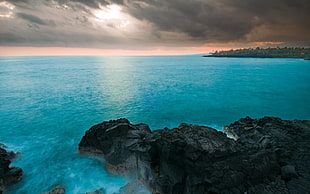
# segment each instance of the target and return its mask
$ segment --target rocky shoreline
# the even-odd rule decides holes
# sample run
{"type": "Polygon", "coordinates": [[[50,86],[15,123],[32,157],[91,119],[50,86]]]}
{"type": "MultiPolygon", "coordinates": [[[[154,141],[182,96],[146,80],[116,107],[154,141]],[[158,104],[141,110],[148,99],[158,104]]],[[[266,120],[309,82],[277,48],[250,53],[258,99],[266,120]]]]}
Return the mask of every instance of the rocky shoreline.
{"type": "Polygon", "coordinates": [[[0,194],[4,192],[6,187],[9,185],[17,182],[20,181],[23,176],[23,171],[21,168],[17,167],[10,167],[10,165],[12,161],[16,156],[17,155],[13,152],[10,152],[6,150],[4,145],[0,143],[0,194]]]}
{"type": "Polygon", "coordinates": [[[121,193],[151,193],[174,194],[227,193],[268,193],[272,194],[309,193],[310,189],[310,170],[309,166],[310,156],[310,121],[294,120],[284,120],[274,117],[266,117],[259,119],[253,119],[246,117],[223,128],[235,138],[229,138],[223,133],[209,127],[187,124],[181,124],[178,128],[151,131],[147,124],[132,124],[126,119],[113,120],[101,123],[90,128],[80,142],[79,149],[81,153],[91,153],[103,156],[106,161],[106,168],[110,173],[127,176],[133,181],[121,189],[121,193]]]}
{"type": "MultiPolygon", "coordinates": [[[[266,117],[259,119],[253,119],[247,116],[223,128],[227,134],[209,127],[183,123],[179,127],[171,129],[166,128],[152,131],[147,124],[132,124],[126,119],[111,120],[93,126],[85,133],[79,145],[80,153],[94,154],[105,158],[106,168],[110,173],[127,177],[132,181],[120,189],[120,194],[129,194],[134,193],[145,194],[149,193],[156,194],[215,194],[219,193],[248,194],[281,194],[310,193],[310,170],[309,166],[310,156],[310,120],[285,120],[275,117],[266,117]]],[[[23,175],[22,169],[17,167],[10,167],[11,162],[17,155],[13,152],[7,151],[4,145],[0,143],[0,193],[4,192],[6,187],[20,180],[23,175]]],[[[56,194],[65,193],[65,188],[60,185],[45,193],[56,194]]],[[[95,191],[86,193],[93,194],[102,194],[106,192],[102,188],[95,191]]]]}

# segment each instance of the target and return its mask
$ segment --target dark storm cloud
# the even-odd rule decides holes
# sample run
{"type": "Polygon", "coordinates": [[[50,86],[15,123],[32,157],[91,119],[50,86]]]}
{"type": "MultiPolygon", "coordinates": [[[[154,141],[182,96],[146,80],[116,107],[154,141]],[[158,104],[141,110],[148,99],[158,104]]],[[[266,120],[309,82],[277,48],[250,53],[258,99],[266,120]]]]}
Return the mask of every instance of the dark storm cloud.
{"type": "Polygon", "coordinates": [[[7,0],[7,2],[10,2],[14,4],[22,3],[26,3],[29,1],[27,0],[7,0]]]}
{"type": "Polygon", "coordinates": [[[109,4],[109,1],[101,0],[55,0],[59,3],[62,4],[66,4],[70,2],[77,2],[89,7],[94,8],[100,8],[100,5],[105,5],[109,4]]]}
{"type": "Polygon", "coordinates": [[[103,0],[104,1],[94,0],[70,0],[73,2],[78,2],[86,5],[87,6],[94,8],[99,8],[100,3],[101,4],[105,4],[107,3],[103,0]]]}
{"type": "Polygon", "coordinates": [[[36,16],[24,13],[16,13],[16,17],[17,16],[21,18],[30,22],[42,25],[50,25],[51,23],[52,22],[48,22],[43,20],[36,16]]]}
{"type": "Polygon", "coordinates": [[[310,32],[308,23],[310,18],[309,12],[310,8],[310,1],[306,0],[299,0],[295,1],[291,0],[214,0],[195,1],[181,0],[158,1],[152,0],[144,1],[140,0],[136,0],[128,4],[128,8],[130,13],[137,18],[149,21],[157,26],[159,30],[183,32],[194,38],[201,38],[210,41],[236,41],[242,39],[256,28],[266,25],[275,31],[270,36],[279,36],[279,39],[301,39],[299,38],[309,39],[308,35],[310,32]],[[280,32],[276,30],[282,30],[280,32]]]}
{"type": "Polygon", "coordinates": [[[21,37],[18,35],[11,33],[1,33],[0,31],[0,44],[3,45],[18,44],[24,41],[26,40],[22,37],[21,37]]]}
{"type": "MultiPolygon", "coordinates": [[[[153,43],[160,45],[197,45],[205,43],[214,43],[270,41],[285,42],[310,42],[309,12],[310,0],[46,0],[42,1],[30,0],[6,0],[17,7],[14,11],[15,21],[7,19],[0,20],[6,28],[0,29],[1,34],[8,34],[7,43],[15,37],[14,45],[19,41],[24,41],[23,44],[34,43],[44,45],[44,40],[48,45],[54,42],[63,42],[67,45],[87,45],[91,42],[98,47],[109,43],[113,45],[113,41],[120,45],[129,43],[133,45],[153,43]],[[114,22],[104,21],[95,14],[100,10],[106,10],[105,6],[116,3],[122,7],[122,12],[129,14],[135,21],[130,21],[133,27],[128,26],[128,30],[116,30],[114,22]]],[[[6,40],[5,36],[0,38],[6,40]]]]}
{"type": "MultiPolygon", "coordinates": [[[[195,39],[204,40],[208,42],[217,42],[238,41],[247,38],[254,41],[269,41],[273,39],[278,41],[297,40],[309,39],[309,27],[308,23],[309,17],[308,10],[310,10],[310,1],[306,0],[246,0],[248,1],[240,0],[171,0],[167,1],[163,0],[134,0],[130,1],[116,0],[91,0],[87,1],[81,0],[71,0],[71,2],[78,2],[86,6],[93,8],[99,8],[100,6],[114,3],[123,5],[128,13],[140,20],[148,21],[154,25],[156,31],[163,31],[184,33],[195,39]],[[255,37],[255,29],[261,36],[255,37]]],[[[58,0],[59,3],[68,3],[68,0],[58,0]]]]}

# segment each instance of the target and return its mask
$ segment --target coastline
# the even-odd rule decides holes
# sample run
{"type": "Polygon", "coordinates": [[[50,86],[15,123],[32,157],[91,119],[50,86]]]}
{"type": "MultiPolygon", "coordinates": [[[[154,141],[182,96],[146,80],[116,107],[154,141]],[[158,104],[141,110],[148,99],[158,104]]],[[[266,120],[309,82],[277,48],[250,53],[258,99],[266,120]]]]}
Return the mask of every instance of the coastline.
{"type": "MultiPolygon", "coordinates": [[[[306,193],[310,188],[310,170],[307,163],[310,159],[310,155],[306,153],[310,148],[306,141],[310,138],[310,120],[283,120],[277,117],[267,117],[256,119],[245,117],[223,128],[227,134],[210,127],[183,123],[177,128],[152,130],[145,124],[132,124],[125,118],[103,122],[93,126],[86,132],[79,144],[79,150],[81,154],[94,154],[105,159],[106,163],[102,163],[109,173],[125,177],[131,181],[119,189],[119,194],[138,193],[150,193],[169,194],[178,193],[182,194],[211,193],[223,193],[232,192],[237,194],[246,193],[272,193],[276,194],[289,193],[306,193]],[[226,134],[230,135],[234,138],[229,138],[226,134]]],[[[14,179],[10,178],[12,173],[1,175],[2,180],[11,180],[4,185],[0,185],[0,193],[5,191],[5,187],[20,180],[23,174],[22,169],[16,167],[8,168],[9,161],[16,155],[12,152],[8,152],[1,148],[7,162],[1,162],[1,169],[7,169],[15,172],[14,179]]],[[[64,194],[66,189],[62,185],[57,185],[45,194],[64,194]]],[[[86,194],[105,194],[105,188],[100,188],[92,192],[86,192],[86,194]]]]}
{"type": "Polygon", "coordinates": [[[294,58],[299,59],[310,60],[310,48],[304,48],[300,47],[290,48],[286,47],[282,48],[279,47],[275,48],[262,48],[258,47],[256,48],[240,49],[224,51],[217,51],[213,53],[210,53],[210,55],[205,55],[202,57],[225,57],[246,58],[294,58]]]}
{"type": "Polygon", "coordinates": [[[261,56],[238,56],[228,55],[222,56],[206,55],[201,56],[203,57],[207,57],[222,58],[259,58],[274,59],[299,59],[310,60],[310,58],[306,57],[308,58],[298,57],[273,57],[269,56],[271,57],[261,56]]]}
{"type": "Polygon", "coordinates": [[[285,120],[275,117],[266,117],[259,119],[253,119],[249,117],[245,117],[225,127],[226,131],[230,133],[235,139],[229,138],[224,133],[209,127],[183,123],[179,127],[171,129],[167,128],[151,131],[147,124],[132,124],[126,119],[110,120],[93,126],[86,132],[79,145],[79,150],[83,151],[88,150],[97,152],[101,150],[107,163],[107,170],[111,173],[127,177],[132,181],[121,189],[121,194],[142,192],[149,193],[171,194],[176,193],[184,194],[205,193],[272,193],[276,194],[289,193],[306,193],[310,188],[310,171],[307,166],[310,156],[306,153],[310,148],[306,141],[310,138],[310,120],[285,120]]]}

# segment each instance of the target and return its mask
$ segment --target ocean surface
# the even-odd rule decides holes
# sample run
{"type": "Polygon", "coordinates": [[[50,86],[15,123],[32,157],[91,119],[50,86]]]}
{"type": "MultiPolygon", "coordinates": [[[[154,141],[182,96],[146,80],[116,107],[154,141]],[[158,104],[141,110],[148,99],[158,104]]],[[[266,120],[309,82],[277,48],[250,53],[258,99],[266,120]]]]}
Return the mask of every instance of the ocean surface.
{"type": "Polygon", "coordinates": [[[108,194],[116,192],[129,181],[124,178],[110,175],[105,171],[104,160],[79,155],[77,150],[79,142],[84,134],[92,125],[108,120],[120,118],[127,118],[133,123],[146,123],[153,129],[177,127],[181,123],[192,123],[210,126],[219,130],[242,117],[249,116],[253,118],[259,118],[265,116],[276,116],[285,119],[310,119],[310,61],[299,59],[266,59],[244,58],[205,58],[198,55],[191,56],[117,57],[0,57],[0,142],[6,144],[9,149],[20,153],[13,165],[23,168],[25,174],[22,181],[10,187],[7,193],[12,194],[19,194],[28,193],[35,194],[50,190],[55,185],[63,185],[68,193],[80,193],[105,188],[108,194]]]}

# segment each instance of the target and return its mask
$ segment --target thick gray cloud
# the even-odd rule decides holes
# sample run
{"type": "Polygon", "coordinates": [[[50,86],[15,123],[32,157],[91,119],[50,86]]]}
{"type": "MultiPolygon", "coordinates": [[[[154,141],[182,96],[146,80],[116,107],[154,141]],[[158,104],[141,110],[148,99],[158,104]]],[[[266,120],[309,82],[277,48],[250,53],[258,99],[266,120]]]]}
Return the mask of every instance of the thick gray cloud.
{"type": "Polygon", "coordinates": [[[83,47],[122,48],[156,46],[164,45],[183,46],[193,46],[205,43],[223,43],[237,42],[242,43],[271,41],[291,43],[299,43],[310,44],[310,29],[309,20],[310,0],[304,0],[86,0],[47,0],[43,1],[27,0],[6,0],[15,6],[13,18],[0,18],[0,24],[5,27],[0,29],[0,43],[10,45],[46,45],[51,46],[55,45],[78,46],[83,47]],[[105,13],[99,11],[106,11],[112,3],[121,6],[122,19],[113,18],[105,13]],[[109,21],[103,17],[110,17],[109,21]]]}
{"type": "Polygon", "coordinates": [[[154,24],[161,30],[183,32],[194,38],[199,38],[208,41],[239,41],[243,39],[254,31],[265,26],[265,29],[259,33],[269,33],[264,37],[250,37],[255,41],[265,41],[275,38],[279,41],[291,41],[303,39],[309,41],[310,27],[308,23],[310,18],[309,12],[310,8],[310,1],[306,0],[245,0],[198,0],[194,1],[182,0],[157,1],[153,0],[144,1],[140,0],[136,0],[129,4],[129,10],[131,14],[140,19],[146,20],[154,24]]]}
{"type": "Polygon", "coordinates": [[[41,25],[48,25],[53,23],[54,22],[50,22],[44,21],[38,17],[30,14],[22,13],[16,13],[16,16],[20,18],[24,19],[32,23],[35,23],[41,25]]]}
{"type": "MultiPolygon", "coordinates": [[[[103,4],[103,5],[108,4],[106,1],[102,0],[71,0],[71,2],[78,2],[87,6],[88,6],[92,8],[100,8],[100,5],[103,4]]],[[[57,1],[61,4],[66,4],[70,2],[70,0],[59,0],[57,1]]]]}

